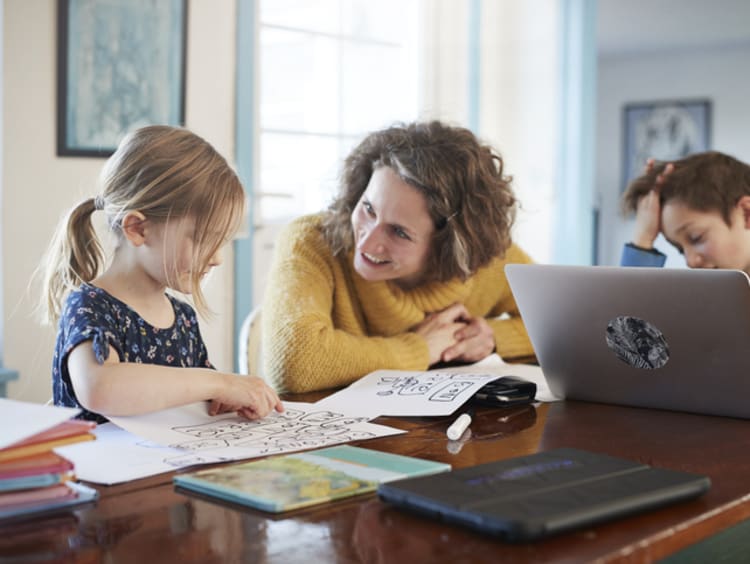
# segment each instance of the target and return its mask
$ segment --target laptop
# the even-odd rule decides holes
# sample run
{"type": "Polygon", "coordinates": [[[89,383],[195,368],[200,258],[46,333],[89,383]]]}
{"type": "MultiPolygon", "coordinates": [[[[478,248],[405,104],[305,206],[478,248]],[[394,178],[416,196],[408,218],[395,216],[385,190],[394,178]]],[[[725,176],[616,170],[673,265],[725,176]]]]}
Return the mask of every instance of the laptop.
{"type": "Polygon", "coordinates": [[[623,459],[572,448],[559,448],[531,455],[502,460],[436,475],[401,480],[380,484],[377,491],[381,499],[398,507],[451,523],[457,524],[513,542],[526,542],[697,497],[710,488],[710,478],[700,475],[657,468],[623,459]]]}
{"type": "Polygon", "coordinates": [[[518,307],[550,389],[555,395],[565,398],[742,418],[750,418],[750,281],[743,271],[626,267],[508,264],[505,271],[518,307]]]}

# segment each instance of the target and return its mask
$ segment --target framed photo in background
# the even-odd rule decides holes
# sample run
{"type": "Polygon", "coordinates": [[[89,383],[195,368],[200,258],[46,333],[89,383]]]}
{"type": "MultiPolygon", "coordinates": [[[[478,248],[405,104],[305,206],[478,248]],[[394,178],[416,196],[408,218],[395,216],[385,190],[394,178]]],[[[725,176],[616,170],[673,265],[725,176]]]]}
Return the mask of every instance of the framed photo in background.
{"type": "Polygon", "coordinates": [[[187,0],[134,1],[130,0],[58,0],[57,57],[57,156],[106,156],[112,154],[123,135],[134,128],[152,124],[184,125],[187,16],[187,0]]]}
{"type": "Polygon", "coordinates": [[[711,132],[711,101],[706,99],[691,99],[689,100],[674,100],[627,104],[624,109],[624,153],[622,190],[635,178],[643,173],[647,159],[652,157],[658,160],[675,160],[696,152],[709,151],[711,132]]]}

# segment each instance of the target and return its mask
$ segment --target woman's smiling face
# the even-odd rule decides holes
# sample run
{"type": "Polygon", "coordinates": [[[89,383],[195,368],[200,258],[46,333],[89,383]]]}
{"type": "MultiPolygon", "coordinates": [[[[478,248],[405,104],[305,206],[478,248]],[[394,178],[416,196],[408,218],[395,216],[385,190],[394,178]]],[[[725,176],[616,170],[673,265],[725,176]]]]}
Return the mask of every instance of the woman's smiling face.
{"type": "Polygon", "coordinates": [[[351,217],[355,243],[354,268],[367,281],[393,280],[403,287],[411,287],[419,283],[422,277],[429,252],[434,226],[428,212],[426,199],[419,190],[406,182],[388,166],[380,166],[374,170],[366,189],[356,206],[351,217]]]}

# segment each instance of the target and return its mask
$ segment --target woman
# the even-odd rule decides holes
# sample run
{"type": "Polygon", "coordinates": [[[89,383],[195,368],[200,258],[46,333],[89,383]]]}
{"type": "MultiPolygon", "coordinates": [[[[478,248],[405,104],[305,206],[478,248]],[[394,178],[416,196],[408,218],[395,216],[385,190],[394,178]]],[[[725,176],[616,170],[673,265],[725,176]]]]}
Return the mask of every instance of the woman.
{"type": "Polygon", "coordinates": [[[515,216],[516,201],[500,157],[468,130],[435,122],[396,126],[369,134],[346,159],[339,194],[325,213],[303,217],[290,224],[279,239],[263,305],[264,376],[280,391],[301,392],[343,386],[376,369],[423,370],[439,362],[476,362],[495,351],[505,358],[529,356],[533,351],[502,269],[507,262],[531,262],[526,254],[510,242],[510,229],[515,216]]]}

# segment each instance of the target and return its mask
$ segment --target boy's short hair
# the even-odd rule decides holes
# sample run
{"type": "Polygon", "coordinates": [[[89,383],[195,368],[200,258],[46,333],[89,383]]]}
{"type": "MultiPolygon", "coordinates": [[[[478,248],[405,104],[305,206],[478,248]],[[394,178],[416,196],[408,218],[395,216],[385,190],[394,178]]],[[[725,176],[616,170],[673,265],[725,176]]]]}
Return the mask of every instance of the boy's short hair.
{"type": "MultiPolygon", "coordinates": [[[[672,162],[674,169],[666,175],[660,189],[660,205],[671,200],[679,200],[692,209],[704,212],[719,212],[728,225],[730,221],[730,212],[742,196],[750,195],[750,166],[726,154],[715,151],[696,153],[672,162]]],[[[640,199],[647,194],[655,185],[656,179],[670,161],[656,162],[649,172],[635,179],[627,188],[623,196],[622,205],[625,213],[635,212],[640,199]]]]}

